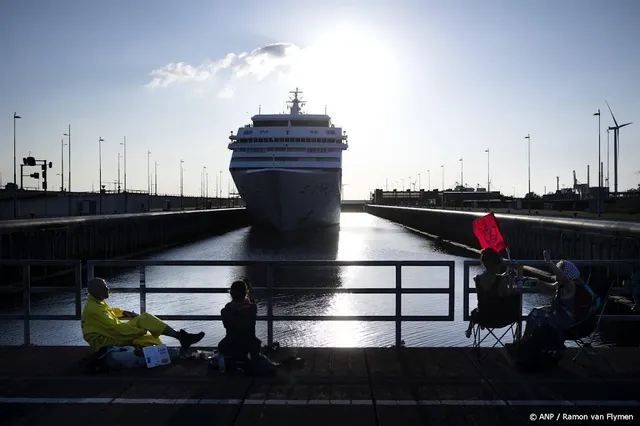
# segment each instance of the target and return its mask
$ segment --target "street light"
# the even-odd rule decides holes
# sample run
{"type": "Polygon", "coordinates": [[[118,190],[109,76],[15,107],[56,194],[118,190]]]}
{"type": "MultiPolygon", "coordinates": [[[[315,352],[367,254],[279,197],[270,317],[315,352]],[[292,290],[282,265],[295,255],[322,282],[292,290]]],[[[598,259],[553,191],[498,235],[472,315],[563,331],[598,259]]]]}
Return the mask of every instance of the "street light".
{"type": "Polygon", "coordinates": [[[60,172],[61,180],[61,191],[64,192],[64,151],[63,149],[67,144],[64,143],[64,138],[62,138],[61,141],[61,174],[60,172]]]}
{"type": "Polygon", "coordinates": [[[463,168],[463,158],[461,158],[459,159],[461,166],[461,178],[460,183],[461,191],[465,190],[464,189],[463,168]]]}
{"type": "MultiPolygon", "coordinates": [[[[69,124],[68,129],[68,133],[64,133],[63,136],[67,136],[68,138],[68,169],[69,167],[68,174],[68,188],[70,193],[71,191],[71,127],[69,124]]],[[[69,205],[70,213],[68,214],[71,214],[71,198],[69,198],[69,205]]]]}
{"type": "Polygon", "coordinates": [[[487,204],[487,208],[490,209],[490,149],[486,149],[485,151],[487,154],[487,204]]]}
{"type": "Polygon", "coordinates": [[[13,172],[14,194],[14,218],[18,217],[17,216],[17,196],[16,169],[17,165],[16,154],[16,120],[21,118],[21,116],[18,116],[16,112],[14,112],[13,119],[13,131],[14,153],[13,172]]]}
{"type": "Polygon", "coordinates": [[[524,138],[528,140],[528,193],[531,194],[531,181],[530,177],[531,177],[530,158],[530,136],[529,134],[524,138]]]}
{"type": "Polygon", "coordinates": [[[118,162],[117,173],[117,192],[120,193],[121,186],[120,183],[120,160],[121,156],[120,152],[118,152],[117,157],[118,162]]]}
{"type": "Polygon", "coordinates": [[[603,185],[603,179],[602,175],[603,173],[601,165],[601,115],[599,108],[598,111],[592,115],[598,116],[598,175],[598,180],[597,203],[598,204],[597,211],[599,215],[601,213],[600,208],[600,194],[601,190],[600,189],[603,185]]]}
{"type": "Polygon", "coordinates": [[[101,145],[104,140],[102,137],[99,137],[99,191],[100,197],[99,195],[100,205],[100,214],[102,214],[102,182],[101,175],[102,177],[101,157],[101,145]]]}
{"type": "Polygon", "coordinates": [[[155,185],[154,183],[155,189],[155,194],[157,197],[157,170],[158,162],[156,161],[154,161],[154,173],[155,185]]]}
{"type": "Polygon", "coordinates": [[[442,173],[442,182],[443,194],[445,190],[445,185],[444,181],[445,183],[444,174],[444,165],[441,165],[442,173]]]}
{"type": "Polygon", "coordinates": [[[428,176],[428,191],[431,191],[430,186],[430,170],[431,169],[427,170],[428,176]]]}
{"type": "Polygon", "coordinates": [[[148,193],[150,196],[151,192],[151,188],[150,173],[150,157],[151,151],[148,151],[148,170],[147,174],[148,188],[148,193]]]}
{"type": "Polygon", "coordinates": [[[127,188],[127,159],[126,136],[123,136],[123,142],[119,144],[124,146],[124,187],[123,192],[125,192],[126,194],[127,188]]]}

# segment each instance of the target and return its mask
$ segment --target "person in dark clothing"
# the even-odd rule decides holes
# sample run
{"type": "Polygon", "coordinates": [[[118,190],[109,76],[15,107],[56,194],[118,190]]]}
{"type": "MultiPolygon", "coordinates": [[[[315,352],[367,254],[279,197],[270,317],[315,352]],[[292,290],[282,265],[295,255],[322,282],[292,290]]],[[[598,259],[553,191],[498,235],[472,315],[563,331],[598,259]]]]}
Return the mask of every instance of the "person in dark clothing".
{"type": "Polygon", "coordinates": [[[552,263],[549,253],[545,250],[543,254],[545,262],[549,265],[554,273],[556,281],[552,284],[541,281],[542,289],[549,289],[555,293],[550,305],[535,308],[530,312],[523,337],[524,342],[529,340],[536,330],[544,330],[546,344],[549,350],[564,350],[565,331],[572,327],[575,321],[574,307],[577,290],[582,289],[585,285],[580,276],[580,272],[574,264],[568,261],[562,260],[556,264],[552,263]]]}
{"type": "Polygon", "coordinates": [[[232,300],[221,311],[223,324],[226,330],[226,335],[219,343],[218,348],[221,354],[225,357],[236,363],[245,363],[250,355],[253,360],[259,355],[261,347],[261,340],[256,337],[255,329],[257,312],[257,307],[250,293],[250,285],[242,281],[236,281],[231,285],[230,292],[232,300]]]}
{"type": "Polygon", "coordinates": [[[478,307],[471,312],[471,318],[467,329],[465,332],[466,337],[470,338],[474,325],[479,324],[493,328],[500,328],[510,324],[518,314],[513,310],[520,306],[516,300],[510,297],[508,287],[508,279],[504,272],[505,269],[502,258],[498,252],[491,248],[486,248],[481,251],[481,262],[485,268],[484,272],[474,278],[477,291],[478,307]]]}

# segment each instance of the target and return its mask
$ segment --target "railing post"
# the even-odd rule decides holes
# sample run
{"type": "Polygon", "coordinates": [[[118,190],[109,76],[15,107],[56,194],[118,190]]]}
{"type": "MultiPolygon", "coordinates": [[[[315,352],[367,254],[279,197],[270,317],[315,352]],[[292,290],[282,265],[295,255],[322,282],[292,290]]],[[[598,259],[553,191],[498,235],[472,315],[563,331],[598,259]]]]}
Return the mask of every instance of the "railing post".
{"type": "Polygon", "coordinates": [[[146,313],[146,269],[144,264],[140,266],[140,281],[139,285],[140,307],[140,313],[146,313]]]}
{"type": "Polygon", "coordinates": [[[93,261],[89,260],[88,262],[87,260],[87,283],[95,277],[94,273],[95,274],[93,261]]]}
{"type": "Polygon", "coordinates": [[[469,311],[470,303],[469,299],[470,293],[470,266],[465,260],[463,263],[463,321],[469,321],[469,311]]]}
{"type": "Polygon", "coordinates": [[[271,264],[267,264],[266,267],[266,278],[265,276],[267,291],[267,346],[270,347],[273,345],[273,268],[271,264]]]}
{"type": "Polygon", "coordinates": [[[30,316],[31,312],[30,299],[30,264],[26,264],[23,268],[23,302],[24,334],[23,345],[27,346],[31,344],[30,335],[30,316]]]}
{"type": "MultiPolygon", "coordinates": [[[[449,315],[452,321],[455,321],[455,263],[448,266],[449,272],[449,315]]],[[[467,302],[468,304],[468,299],[467,302]]]]}
{"type": "Polygon", "coordinates": [[[400,264],[396,264],[395,269],[396,284],[395,323],[395,344],[396,348],[402,348],[402,330],[401,332],[402,321],[402,272],[400,264]]]}
{"type": "Polygon", "coordinates": [[[82,264],[79,260],[74,267],[74,275],[76,288],[75,299],[76,311],[76,315],[77,319],[81,319],[82,313],[82,305],[81,307],[82,299],[82,264]]]}

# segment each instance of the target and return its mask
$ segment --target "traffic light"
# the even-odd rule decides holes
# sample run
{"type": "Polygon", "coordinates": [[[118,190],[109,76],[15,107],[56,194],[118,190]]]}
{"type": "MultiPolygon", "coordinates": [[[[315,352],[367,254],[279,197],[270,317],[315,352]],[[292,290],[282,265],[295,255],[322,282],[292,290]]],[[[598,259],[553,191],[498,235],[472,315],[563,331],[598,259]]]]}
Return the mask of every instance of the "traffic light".
{"type": "Polygon", "coordinates": [[[23,158],[23,164],[26,166],[36,166],[36,161],[34,157],[25,157],[27,158],[23,158]]]}
{"type": "Polygon", "coordinates": [[[39,175],[40,177],[39,173],[35,172],[37,173],[33,173],[29,175],[31,177],[35,179],[39,179],[39,175]]]}

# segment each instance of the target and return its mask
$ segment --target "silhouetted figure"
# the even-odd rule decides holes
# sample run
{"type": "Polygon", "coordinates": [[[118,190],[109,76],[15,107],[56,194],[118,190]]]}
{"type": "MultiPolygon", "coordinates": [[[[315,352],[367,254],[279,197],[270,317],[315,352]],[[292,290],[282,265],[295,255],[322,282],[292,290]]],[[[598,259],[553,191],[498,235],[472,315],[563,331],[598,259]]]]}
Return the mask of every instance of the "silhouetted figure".
{"type": "Polygon", "coordinates": [[[473,327],[477,324],[485,327],[494,328],[502,328],[518,320],[519,296],[514,296],[509,293],[508,287],[509,281],[507,276],[503,274],[504,268],[503,260],[499,253],[491,248],[486,248],[481,251],[481,262],[485,268],[484,272],[473,279],[476,283],[478,307],[471,312],[471,317],[468,328],[465,333],[466,337],[470,338],[473,327]]]}
{"type": "Polygon", "coordinates": [[[221,311],[223,324],[226,330],[226,335],[220,342],[218,346],[219,351],[226,359],[230,358],[231,363],[245,363],[249,356],[253,359],[257,358],[260,352],[261,346],[261,340],[256,337],[255,328],[257,312],[257,307],[253,299],[250,294],[250,285],[242,281],[236,281],[231,285],[230,292],[232,300],[221,311]]]}

